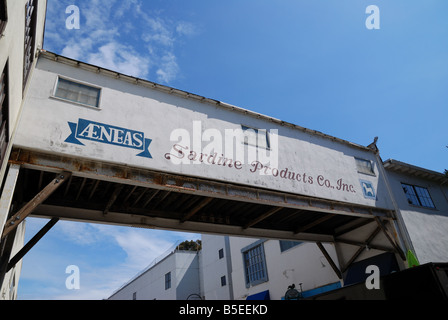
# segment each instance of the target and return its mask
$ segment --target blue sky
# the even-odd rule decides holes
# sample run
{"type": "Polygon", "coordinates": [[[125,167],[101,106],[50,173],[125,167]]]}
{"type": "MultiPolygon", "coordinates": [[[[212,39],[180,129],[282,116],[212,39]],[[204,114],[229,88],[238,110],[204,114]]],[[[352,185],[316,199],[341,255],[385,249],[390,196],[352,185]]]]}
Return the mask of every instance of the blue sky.
{"type": "MultiPolygon", "coordinates": [[[[448,0],[415,0],[342,0],[334,1],[312,0],[247,0],[243,1],[175,0],[48,0],[48,8],[44,48],[62,55],[229,103],[367,146],[377,135],[382,160],[391,158],[440,172],[448,167],[448,136],[446,127],[448,111],[448,0]],[[366,7],[375,4],[380,10],[380,30],[366,29],[366,7]],[[73,4],[80,8],[80,30],[66,28],[66,7],[73,4]]],[[[103,299],[179,240],[197,239],[199,235],[64,222],[59,222],[24,259],[24,265],[19,286],[19,299],[103,299]],[[67,290],[65,286],[65,267],[78,264],[81,274],[81,290],[67,290]]],[[[27,240],[47,222],[29,218],[27,225],[27,240]]]]}

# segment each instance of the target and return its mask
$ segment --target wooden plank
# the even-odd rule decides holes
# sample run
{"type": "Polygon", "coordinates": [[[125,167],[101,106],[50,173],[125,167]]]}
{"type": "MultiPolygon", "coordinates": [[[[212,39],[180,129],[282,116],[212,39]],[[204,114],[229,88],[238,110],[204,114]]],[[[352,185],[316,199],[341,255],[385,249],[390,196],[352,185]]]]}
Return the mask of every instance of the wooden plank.
{"type": "Polygon", "coordinates": [[[283,209],[283,207],[277,207],[270,210],[254,219],[248,222],[248,223],[242,228],[247,229],[271,216],[279,211],[283,209]]]}
{"type": "Polygon", "coordinates": [[[122,190],[124,186],[125,185],[117,185],[110,199],[109,200],[108,205],[107,203],[105,210],[104,208],[103,214],[107,214],[112,206],[115,202],[122,190]]]}
{"type": "Polygon", "coordinates": [[[296,234],[304,232],[313,227],[330,219],[335,216],[332,214],[328,214],[302,227],[297,228],[294,232],[296,234]]]}
{"type": "Polygon", "coordinates": [[[29,215],[41,204],[55,191],[71,176],[71,172],[63,172],[55,178],[41,191],[30,201],[7,221],[2,235],[2,239],[5,237],[13,230],[29,215]]]}
{"type": "Polygon", "coordinates": [[[4,184],[3,189],[0,200],[0,232],[3,230],[8,218],[8,217],[11,212],[11,205],[19,174],[21,169],[20,165],[15,164],[11,164],[8,170],[5,183],[4,184]]]}
{"type": "Polygon", "coordinates": [[[214,198],[206,198],[202,201],[183,217],[180,221],[181,222],[185,222],[198,212],[204,207],[211,202],[214,198]]]}

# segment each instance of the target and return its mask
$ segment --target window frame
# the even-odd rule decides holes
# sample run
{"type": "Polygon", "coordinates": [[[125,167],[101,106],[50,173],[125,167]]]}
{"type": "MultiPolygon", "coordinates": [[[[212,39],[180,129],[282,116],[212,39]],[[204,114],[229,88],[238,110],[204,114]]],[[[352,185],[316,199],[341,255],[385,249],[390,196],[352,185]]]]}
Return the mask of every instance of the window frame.
{"type": "Polygon", "coordinates": [[[427,209],[431,209],[436,210],[437,208],[431,195],[428,188],[413,184],[402,182],[401,181],[401,186],[404,194],[409,205],[410,205],[427,209]],[[422,199],[419,198],[423,197],[418,193],[416,188],[422,189],[426,191],[428,197],[424,197],[430,200],[432,206],[428,206],[423,204],[422,199]],[[416,200],[417,198],[418,204],[413,203],[412,199],[409,198],[408,193],[404,190],[405,186],[410,187],[411,187],[414,194],[410,195],[411,196],[415,197],[416,200]]]}
{"type": "Polygon", "coordinates": [[[8,22],[8,18],[7,1],[5,0],[0,0],[0,39],[5,34],[3,34],[6,28],[6,26],[8,22]]]}
{"type": "Polygon", "coordinates": [[[25,7],[24,46],[23,69],[23,79],[22,90],[24,93],[30,75],[33,63],[35,59],[36,38],[37,26],[37,20],[38,0],[27,0],[25,7]],[[33,9],[31,15],[28,14],[29,9],[30,5],[33,9]],[[28,18],[30,19],[29,24],[27,23],[28,18]],[[30,51],[29,56],[26,52],[30,51]]]}
{"type": "Polygon", "coordinates": [[[271,144],[270,139],[269,132],[267,129],[263,129],[257,128],[243,124],[241,124],[241,129],[243,133],[243,139],[242,143],[245,145],[252,146],[258,148],[262,148],[267,150],[271,150],[271,144]],[[247,141],[246,136],[246,131],[248,130],[254,130],[257,138],[256,144],[250,143],[247,141]],[[258,143],[258,137],[261,130],[265,133],[266,142],[266,146],[259,146],[258,143]]]}
{"type": "Polygon", "coordinates": [[[220,280],[221,282],[221,287],[223,287],[227,285],[226,276],[224,275],[225,276],[221,276],[220,280]]]}
{"type": "Polygon", "coordinates": [[[280,252],[283,253],[290,250],[291,249],[301,245],[305,242],[301,241],[287,240],[279,240],[279,242],[280,252]],[[284,244],[282,247],[282,243],[284,244]]]}
{"type": "Polygon", "coordinates": [[[370,160],[358,157],[354,157],[357,170],[358,173],[374,176],[376,176],[373,162],[370,160]],[[370,164],[370,171],[367,171],[363,170],[364,166],[361,166],[360,167],[359,162],[365,162],[370,164]]]}
{"type": "Polygon", "coordinates": [[[64,76],[58,75],[54,85],[53,91],[51,95],[51,98],[62,101],[96,110],[101,110],[102,93],[103,89],[102,87],[89,83],[71,78],[64,76]],[[92,88],[98,90],[97,105],[98,106],[95,106],[77,101],[58,96],[56,95],[59,85],[61,79],[64,81],[71,82],[78,85],[87,87],[92,88]]]}
{"type": "Polygon", "coordinates": [[[10,141],[9,132],[9,61],[7,61],[4,67],[0,73],[0,93],[4,92],[0,97],[0,138],[4,132],[4,146],[0,143],[0,167],[2,164],[6,157],[6,152],[10,141]]]}
{"type": "Polygon", "coordinates": [[[171,272],[169,272],[165,274],[165,290],[169,290],[171,287],[172,281],[171,276],[171,272]]]}
{"type": "Polygon", "coordinates": [[[255,286],[265,282],[269,281],[266,258],[265,254],[264,245],[265,239],[261,239],[241,249],[242,257],[243,261],[244,275],[246,287],[247,289],[251,286],[255,286]],[[261,269],[255,272],[263,271],[263,276],[252,280],[251,276],[254,272],[249,273],[248,271],[253,265],[248,266],[246,262],[249,259],[246,259],[246,254],[250,251],[256,250],[259,246],[261,252],[257,255],[261,258],[260,265],[261,263],[261,269]]]}

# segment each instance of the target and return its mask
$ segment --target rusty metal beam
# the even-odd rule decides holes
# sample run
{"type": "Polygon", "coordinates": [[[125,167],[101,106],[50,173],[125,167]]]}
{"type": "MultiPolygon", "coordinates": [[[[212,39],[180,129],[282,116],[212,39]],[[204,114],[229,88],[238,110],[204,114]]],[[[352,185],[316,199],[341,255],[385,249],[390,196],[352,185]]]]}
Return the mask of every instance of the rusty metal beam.
{"type": "MultiPolygon", "coordinates": [[[[182,223],[179,219],[171,218],[153,217],[150,210],[142,210],[142,214],[133,214],[116,212],[110,211],[106,216],[102,214],[102,211],[76,208],[70,208],[43,204],[36,209],[33,213],[32,217],[49,218],[58,217],[62,220],[101,223],[152,229],[158,229],[189,232],[239,236],[246,237],[299,241],[309,241],[334,242],[334,238],[332,235],[304,233],[300,234],[294,234],[290,231],[253,228],[244,229],[239,225],[216,224],[192,221],[186,221],[182,223]]],[[[171,213],[169,217],[178,215],[178,213],[171,213]]]]}
{"type": "Polygon", "coordinates": [[[47,154],[34,151],[15,148],[12,153],[10,163],[17,163],[26,168],[51,172],[57,172],[63,170],[71,171],[75,176],[131,185],[137,185],[147,188],[171,191],[201,196],[232,200],[279,207],[284,207],[310,211],[362,217],[372,219],[376,216],[380,216],[384,219],[392,219],[394,210],[360,205],[288,193],[248,186],[184,176],[176,174],[171,174],[144,169],[132,168],[125,166],[115,165],[87,160],[83,160],[67,156],[47,154]]]}
{"type": "Polygon", "coordinates": [[[71,174],[70,172],[62,172],[55,178],[41,191],[30,201],[26,204],[6,222],[4,230],[3,229],[2,239],[8,235],[12,231],[28,216],[41,204],[69,178],[71,174]]]}
{"type": "Polygon", "coordinates": [[[52,218],[30,241],[9,261],[6,272],[10,271],[35,245],[59,220],[59,218],[52,218]]]}
{"type": "Polygon", "coordinates": [[[243,227],[243,229],[247,229],[269,217],[283,209],[285,208],[281,207],[278,207],[270,210],[250,221],[243,227]]]}
{"type": "Polygon", "coordinates": [[[342,279],[342,273],[336,265],[332,258],[331,257],[328,253],[324,246],[323,246],[321,242],[316,242],[317,245],[328,262],[332,268],[334,272],[335,272],[339,279],[342,279]]]}

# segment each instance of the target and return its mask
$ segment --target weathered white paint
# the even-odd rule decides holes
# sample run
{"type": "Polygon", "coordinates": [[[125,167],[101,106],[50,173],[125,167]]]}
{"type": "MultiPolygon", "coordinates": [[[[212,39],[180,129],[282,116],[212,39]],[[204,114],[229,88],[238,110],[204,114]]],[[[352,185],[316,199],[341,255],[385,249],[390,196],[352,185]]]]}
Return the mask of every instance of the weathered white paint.
{"type": "MultiPolygon", "coordinates": [[[[251,239],[235,237],[231,237],[230,242],[232,261],[232,272],[234,296],[235,300],[244,300],[249,296],[267,290],[269,290],[271,300],[281,300],[290,284],[295,284],[298,290],[300,282],[304,291],[313,289],[339,281],[339,279],[315,243],[304,243],[283,252],[280,249],[279,241],[275,240],[268,240],[263,243],[268,277],[268,281],[259,284],[254,286],[246,287],[243,257],[241,249],[248,245],[254,243],[257,239],[251,239]]],[[[325,248],[332,258],[335,263],[338,264],[335,248],[332,244],[324,244],[325,248]]]]}
{"type": "Polygon", "coordinates": [[[231,263],[232,259],[230,249],[229,240],[229,236],[217,236],[204,234],[201,236],[202,244],[202,248],[200,257],[201,275],[201,291],[206,300],[233,300],[233,284],[231,270],[231,263]],[[221,286],[221,277],[226,276],[226,286],[221,286]],[[223,257],[219,259],[219,250],[223,250],[223,257]]]}
{"type": "MultiPolygon", "coordinates": [[[[23,260],[20,260],[10,271],[6,273],[3,283],[4,284],[0,284],[0,300],[16,300],[18,292],[18,287],[22,266],[23,260]]],[[[24,243],[26,227],[26,221],[24,221],[17,227],[11,254],[11,258],[15,256],[20,250],[23,247],[24,243]]]]}
{"type": "Polygon", "coordinates": [[[113,300],[132,300],[135,292],[137,300],[186,300],[190,294],[200,294],[199,281],[199,270],[198,253],[189,251],[177,251],[172,253],[164,259],[146,271],[116,292],[108,299],[113,300]],[[165,274],[171,272],[171,288],[165,290],[165,274]]]}
{"type": "MultiPolygon", "coordinates": [[[[7,94],[8,104],[9,129],[8,136],[10,142],[6,150],[5,159],[8,159],[12,148],[15,135],[23,104],[23,98],[27,91],[27,86],[23,89],[24,40],[25,30],[25,5],[28,0],[6,0],[7,14],[7,22],[6,27],[2,35],[0,35],[0,73],[8,66],[8,90],[7,94]]],[[[9,175],[2,190],[2,197],[0,207],[0,233],[2,233],[5,222],[7,218],[16,181],[19,170],[18,166],[12,166],[9,170],[9,175]]],[[[17,288],[22,264],[21,260],[15,267],[6,274],[3,283],[1,283],[0,300],[5,299],[13,300],[17,298],[17,288]]],[[[37,8],[37,19],[36,24],[35,47],[36,51],[43,46],[44,29],[46,12],[47,0],[39,0],[37,8]]],[[[25,223],[21,223],[17,228],[17,230],[11,254],[11,258],[23,247],[25,232],[25,223]]],[[[8,166],[8,161],[3,161],[0,165],[0,181],[4,181],[5,174],[8,166]]],[[[33,71],[37,59],[35,59],[30,71],[31,78],[33,71]]]]}
{"type": "Polygon", "coordinates": [[[20,170],[20,165],[14,164],[9,167],[8,172],[0,199],[0,229],[2,233],[4,228],[7,219],[10,212],[11,204],[15,189],[20,170]]]}
{"type": "MultiPolygon", "coordinates": [[[[325,137],[268,121],[267,117],[257,117],[217,106],[206,102],[201,102],[108,76],[101,72],[97,73],[69,65],[48,60],[48,54],[39,59],[38,65],[33,77],[15,145],[27,149],[31,149],[135,167],[144,168],[259,187],[344,202],[392,209],[393,207],[381,176],[375,154],[365,148],[348,143],[341,143],[337,138],[325,137]],[[185,129],[192,135],[199,122],[201,127],[199,133],[209,130],[215,130],[225,136],[225,130],[241,129],[241,125],[270,130],[278,130],[278,149],[278,172],[285,170],[296,173],[292,177],[300,177],[298,181],[271,175],[263,175],[258,171],[254,172],[254,163],[244,163],[235,167],[222,166],[203,163],[197,164],[175,164],[164,156],[168,153],[180,155],[179,148],[173,149],[173,144],[187,145],[177,138],[170,140],[171,133],[177,129],[185,129]],[[80,118],[95,122],[142,132],[146,138],[153,140],[149,148],[152,159],[137,156],[138,150],[86,140],[80,140],[84,146],[64,142],[72,134],[68,122],[77,124],[80,118]],[[90,108],[52,98],[58,75],[102,87],[101,104],[99,109],[90,108]],[[368,175],[357,172],[354,156],[370,160],[374,163],[375,175],[368,175]],[[363,194],[360,180],[370,181],[377,194],[376,199],[366,198],[363,194]],[[347,191],[338,190],[338,180],[347,185],[347,191]],[[331,186],[324,186],[326,179],[331,186]]],[[[203,142],[202,145],[205,150],[209,142],[203,142]]]]}
{"type": "Polygon", "coordinates": [[[411,244],[420,263],[435,262],[448,262],[448,187],[437,182],[412,176],[408,174],[402,174],[388,170],[388,177],[400,210],[401,215],[411,240],[411,244]],[[427,188],[430,195],[436,208],[434,209],[421,207],[409,204],[403,191],[401,183],[409,184],[427,188]]]}
{"type": "MultiPolygon", "coordinates": [[[[9,73],[9,135],[10,139],[14,136],[21,111],[24,93],[23,92],[23,74],[24,52],[25,16],[25,5],[28,0],[7,0],[8,21],[2,37],[0,37],[0,71],[2,71],[8,61],[9,73]]],[[[47,0],[38,0],[37,15],[36,40],[35,49],[42,48],[43,44],[44,29],[47,0]]],[[[6,168],[6,163],[3,163],[0,173],[0,180],[3,176],[6,168]]],[[[10,144],[6,156],[7,158],[12,144],[10,144]]],[[[34,66],[32,66],[30,77],[32,73],[34,66]]],[[[34,64],[36,63],[37,59],[35,59],[34,64]]]]}

